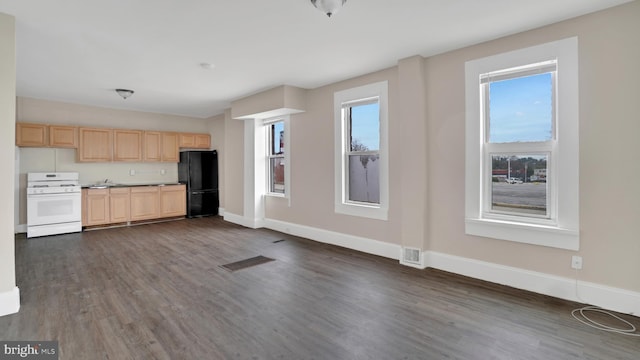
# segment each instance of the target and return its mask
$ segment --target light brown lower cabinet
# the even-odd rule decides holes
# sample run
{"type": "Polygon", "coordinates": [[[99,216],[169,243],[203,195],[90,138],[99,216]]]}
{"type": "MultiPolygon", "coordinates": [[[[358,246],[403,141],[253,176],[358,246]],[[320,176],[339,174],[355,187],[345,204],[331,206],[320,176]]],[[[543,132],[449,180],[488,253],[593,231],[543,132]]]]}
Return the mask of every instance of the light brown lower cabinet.
{"type": "Polygon", "coordinates": [[[127,223],[131,221],[151,220],[172,217],[178,217],[186,215],[186,185],[168,185],[164,186],[149,186],[121,187],[102,189],[82,189],[82,204],[83,208],[82,217],[82,226],[91,226],[121,223],[127,223]]]}
{"type": "Polygon", "coordinates": [[[130,188],[112,188],[109,190],[110,202],[110,219],[112,223],[128,222],[130,219],[130,188]]]}
{"type": "Polygon", "coordinates": [[[157,218],[158,218],[160,213],[159,200],[159,187],[155,186],[143,186],[139,187],[132,187],[130,196],[131,200],[131,221],[147,220],[157,218]]]}
{"type": "Polygon", "coordinates": [[[86,202],[85,200],[86,208],[82,210],[86,213],[86,223],[82,224],[86,226],[102,225],[110,223],[110,212],[109,189],[87,189],[86,194],[86,202]]]}
{"type": "Polygon", "coordinates": [[[171,185],[169,186],[164,186],[160,187],[160,217],[166,217],[182,216],[186,215],[186,189],[185,185],[171,185]]]}

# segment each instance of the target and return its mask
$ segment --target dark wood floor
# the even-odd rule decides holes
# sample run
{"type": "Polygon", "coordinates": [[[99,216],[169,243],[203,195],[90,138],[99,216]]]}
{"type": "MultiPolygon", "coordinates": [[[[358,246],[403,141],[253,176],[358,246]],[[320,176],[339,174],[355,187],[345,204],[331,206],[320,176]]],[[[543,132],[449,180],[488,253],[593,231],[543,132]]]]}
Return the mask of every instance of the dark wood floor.
{"type": "MultiPolygon", "coordinates": [[[[0,318],[0,340],[59,340],[60,359],[548,359],[640,359],[640,340],[589,328],[572,319],[570,312],[577,304],[433,270],[418,270],[400,265],[395,261],[335,247],[266,230],[251,230],[227,223],[218,218],[203,218],[32,239],[16,238],[17,282],[21,292],[22,304],[20,313],[0,318]],[[232,273],[220,266],[258,255],[269,257],[276,260],[232,273]]],[[[638,326],[640,319],[626,316],[638,326]]]]}

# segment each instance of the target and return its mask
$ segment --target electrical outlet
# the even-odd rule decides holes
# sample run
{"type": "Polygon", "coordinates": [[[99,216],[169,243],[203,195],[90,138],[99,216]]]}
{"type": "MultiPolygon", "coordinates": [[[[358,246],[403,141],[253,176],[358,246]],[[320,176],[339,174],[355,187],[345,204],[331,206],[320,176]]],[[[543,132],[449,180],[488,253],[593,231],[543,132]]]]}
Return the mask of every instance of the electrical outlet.
{"type": "Polygon", "coordinates": [[[574,255],[573,257],[572,255],[571,267],[578,270],[582,269],[583,261],[582,257],[580,256],[574,255]]]}
{"type": "Polygon", "coordinates": [[[135,174],[135,170],[134,169],[130,169],[129,173],[131,175],[129,176],[134,176],[135,174]]]}

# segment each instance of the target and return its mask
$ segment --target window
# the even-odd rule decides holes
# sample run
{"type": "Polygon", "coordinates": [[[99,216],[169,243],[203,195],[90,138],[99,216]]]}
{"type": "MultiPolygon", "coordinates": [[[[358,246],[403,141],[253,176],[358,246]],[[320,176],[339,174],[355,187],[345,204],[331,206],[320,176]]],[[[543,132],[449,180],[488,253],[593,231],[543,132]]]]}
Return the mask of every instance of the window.
{"type": "Polygon", "coordinates": [[[369,100],[343,105],[343,115],[348,134],[346,154],[348,186],[346,188],[348,202],[374,204],[380,204],[380,193],[379,180],[380,176],[379,161],[379,104],[377,99],[369,100]]]}
{"type": "Polygon", "coordinates": [[[483,159],[492,166],[481,175],[486,185],[484,190],[486,197],[484,212],[485,216],[499,219],[511,216],[530,217],[525,221],[531,221],[535,218],[550,219],[554,207],[550,203],[549,189],[545,178],[531,176],[535,170],[547,172],[549,160],[553,158],[555,133],[554,128],[555,119],[554,98],[556,86],[556,60],[488,73],[480,74],[481,100],[485,107],[481,119],[486,135],[483,146],[483,159]]]}
{"type": "Polygon", "coordinates": [[[334,97],[336,114],[336,212],[353,215],[387,220],[388,198],[387,122],[387,82],[382,82],[353,89],[337,92],[334,97]]]}
{"type": "Polygon", "coordinates": [[[466,62],[466,155],[465,182],[466,233],[475,235],[568,249],[578,250],[578,105],[577,38],[572,38],[472,61],[466,62]]]}
{"type": "Polygon", "coordinates": [[[287,123],[286,119],[280,118],[263,121],[266,127],[267,142],[267,174],[268,184],[267,193],[271,195],[278,195],[283,196],[287,194],[287,181],[288,177],[287,160],[288,157],[285,144],[287,143],[286,135],[287,131],[287,123]]]}

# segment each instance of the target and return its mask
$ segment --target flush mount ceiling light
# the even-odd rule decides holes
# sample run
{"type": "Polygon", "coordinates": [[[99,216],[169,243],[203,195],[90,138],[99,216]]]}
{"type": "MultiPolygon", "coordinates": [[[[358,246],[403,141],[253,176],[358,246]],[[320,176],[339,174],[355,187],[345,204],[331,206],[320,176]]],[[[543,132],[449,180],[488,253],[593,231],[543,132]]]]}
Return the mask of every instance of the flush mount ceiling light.
{"type": "Polygon", "coordinates": [[[134,91],[133,90],[123,89],[115,89],[116,92],[124,99],[126,99],[132,95],[133,95],[134,91]]]}
{"type": "Polygon", "coordinates": [[[346,0],[311,0],[311,3],[317,8],[324,13],[329,17],[333,14],[337,12],[346,2],[346,0]]]}

